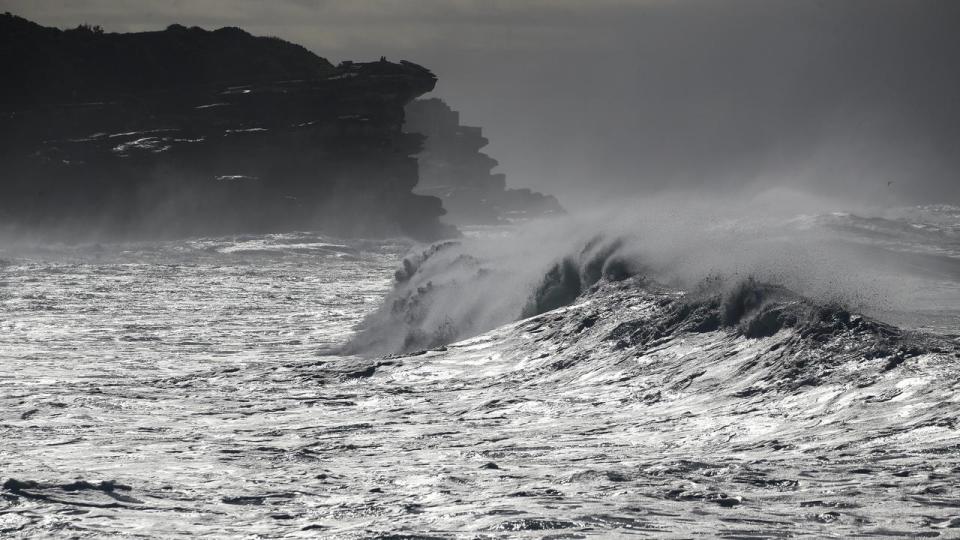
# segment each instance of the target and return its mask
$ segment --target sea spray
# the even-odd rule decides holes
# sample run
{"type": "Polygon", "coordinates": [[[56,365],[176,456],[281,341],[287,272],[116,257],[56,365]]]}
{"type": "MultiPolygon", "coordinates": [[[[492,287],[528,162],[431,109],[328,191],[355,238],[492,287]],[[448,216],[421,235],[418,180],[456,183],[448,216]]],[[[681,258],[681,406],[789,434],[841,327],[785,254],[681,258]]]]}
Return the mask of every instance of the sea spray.
{"type": "MultiPolygon", "coordinates": [[[[564,216],[517,226],[510,235],[480,236],[418,248],[406,257],[396,276],[395,286],[381,307],[367,318],[344,349],[346,353],[379,354],[426,349],[470,337],[503,324],[571,304],[598,282],[640,276],[642,281],[691,292],[714,279],[731,287],[749,280],[791,293],[818,305],[842,305],[852,311],[878,315],[896,309],[912,309],[924,291],[951,275],[960,280],[960,258],[943,251],[943,234],[933,230],[913,235],[909,244],[895,244],[871,232],[881,224],[901,229],[909,225],[881,218],[862,218],[853,214],[811,213],[811,209],[778,204],[768,193],[748,201],[689,201],[682,207],[674,200],[651,199],[585,214],[564,216]]],[[[949,287],[941,297],[942,309],[949,309],[958,294],[949,287]]],[[[763,333],[760,322],[753,331],[763,333]]]]}

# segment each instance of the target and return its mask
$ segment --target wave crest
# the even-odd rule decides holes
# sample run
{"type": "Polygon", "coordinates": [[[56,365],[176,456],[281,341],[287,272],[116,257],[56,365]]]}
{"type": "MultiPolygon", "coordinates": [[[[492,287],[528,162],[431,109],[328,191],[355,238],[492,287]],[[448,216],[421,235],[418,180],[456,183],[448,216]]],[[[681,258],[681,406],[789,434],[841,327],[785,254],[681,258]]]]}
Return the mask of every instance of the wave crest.
{"type": "Polygon", "coordinates": [[[654,339],[659,332],[731,330],[747,337],[765,337],[786,328],[815,333],[860,322],[857,311],[901,325],[905,320],[890,315],[926,313],[946,320],[955,316],[955,299],[960,288],[960,262],[938,232],[933,236],[912,224],[909,230],[920,230],[931,249],[920,249],[906,232],[898,236],[910,249],[886,236],[878,238],[846,225],[860,222],[854,216],[831,214],[823,218],[801,219],[794,216],[736,216],[721,214],[658,209],[653,204],[627,223],[585,222],[569,218],[519,229],[505,235],[463,239],[431,245],[407,256],[396,273],[394,287],[382,306],[367,318],[342,352],[353,354],[388,354],[434,348],[574,303],[601,283],[633,279],[637,286],[689,291],[663,318],[637,330],[636,339],[654,339]]]}

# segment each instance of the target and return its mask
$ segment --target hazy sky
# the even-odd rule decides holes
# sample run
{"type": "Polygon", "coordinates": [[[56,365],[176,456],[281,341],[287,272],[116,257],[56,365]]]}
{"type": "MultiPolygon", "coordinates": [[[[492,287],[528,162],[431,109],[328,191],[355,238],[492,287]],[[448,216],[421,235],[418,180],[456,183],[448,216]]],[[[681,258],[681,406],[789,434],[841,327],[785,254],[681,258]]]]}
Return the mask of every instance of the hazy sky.
{"type": "Polygon", "coordinates": [[[490,0],[164,0],[0,0],[0,11],[9,11],[48,25],[67,27],[86,22],[101,25],[108,31],[160,29],[174,22],[211,28],[230,25],[296,42],[331,60],[410,59],[431,69],[441,78],[435,93],[461,111],[464,121],[482,126],[491,140],[488,150],[513,186],[529,186],[566,197],[607,198],[673,187],[709,190],[784,184],[849,198],[891,202],[913,200],[960,203],[960,1],[888,0],[490,0]]]}

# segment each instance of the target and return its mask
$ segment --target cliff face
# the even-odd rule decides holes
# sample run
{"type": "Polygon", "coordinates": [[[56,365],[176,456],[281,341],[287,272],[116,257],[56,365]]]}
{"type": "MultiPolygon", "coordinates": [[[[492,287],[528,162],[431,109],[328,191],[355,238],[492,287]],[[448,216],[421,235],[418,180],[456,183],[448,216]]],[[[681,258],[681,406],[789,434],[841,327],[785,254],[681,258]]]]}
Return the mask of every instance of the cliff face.
{"type": "Polygon", "coordinates": [[[457,223],[495,223],[508,218],[526,218],[564,212],[555,197],[524,189],[506,189],[505,174],[491,172],[498,164],[497,160],[480,151],[490,142],[482,134],[481,128],[461,125],[459,115],[439,98],[416,100],[407,105],[405,131],[426,135],[423,153],[418,156],[420,167],[420,182],[415,190],[419,193],[439,197],[448,211],[448,220],[457,223]]]}
{"type": "Polygon", "coordinates": [[[422,136],[402,132],[405,104],[434,87],[437,78],[426,69],[408,62],[344,63],[336,67],[301,47],[273,38],[260,38],[232,28],[211,31],[174,25],[163,31],[132,34],[104,34],[94,27],[65,31],[39,26],[15,16],[0,15],[0,71],[6,76],[0,98],[0,221],[7,228],[53,231],[73,237],[101,233],[124,236],[212,234],[317,228],[343,235],[407,235],[429,240],[456,233],[437,219],[444,213],[439,199],[411,193],[418,180],[416,155],[422,148],[422,136]]]}

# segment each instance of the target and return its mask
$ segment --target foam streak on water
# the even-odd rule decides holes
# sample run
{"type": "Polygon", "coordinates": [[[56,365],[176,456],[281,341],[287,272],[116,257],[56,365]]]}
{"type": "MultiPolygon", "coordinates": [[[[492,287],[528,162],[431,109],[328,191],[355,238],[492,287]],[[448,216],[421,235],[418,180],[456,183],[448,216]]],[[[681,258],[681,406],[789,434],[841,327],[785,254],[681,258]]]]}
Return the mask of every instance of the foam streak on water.
{"type": "Polygon", "coordinates": [[[309,425],[338,424],[328,416],[327,407],[342,407],[347,399],[331,399],[315,381],[300,378],[290,367],[323,361],[322,351],[341,343],[361,316],[382,300],[395,262],[408,245],[383,241],[346,246],[304,234],[175,242],[24,250],[5,253],[0,272],[0,441],[0,478],[65,484],[81,478],[95,482],[114,480],[134,487],[131,493],[140,503],[127,503],[101,491],[67,491],[91,504],[41,503],[29,498],[0,499],[0,532],[60,531],[65,535],[107,532],[155,534],[216,532],[268,532],[275,526],[268,513],[252,515],[247,507],[228,504],[222,500],[270,491],[294,498],[320,472],[316,460],[297,461],[289,454],[305,443],[309,425]]]}
{"type": "Polygon", "coordinates": [[[688,305],[683,293],[636,278],[596,283],[571,305],[434,350],[376,358],[328,355],[386,295],[396,262],[408,246],[398,243],[345,243],[303,234],[4,253],[0,319],[0,535],[15,537],[191,537],[462,538],[702,537],[747,538],[950,537],[960,526],[960,424],[960,347],[953,336],[914,335],[837,309],[823,311],[775,287],[765,292],[780,303],[720,320],[709,297],[688,305]]]}

